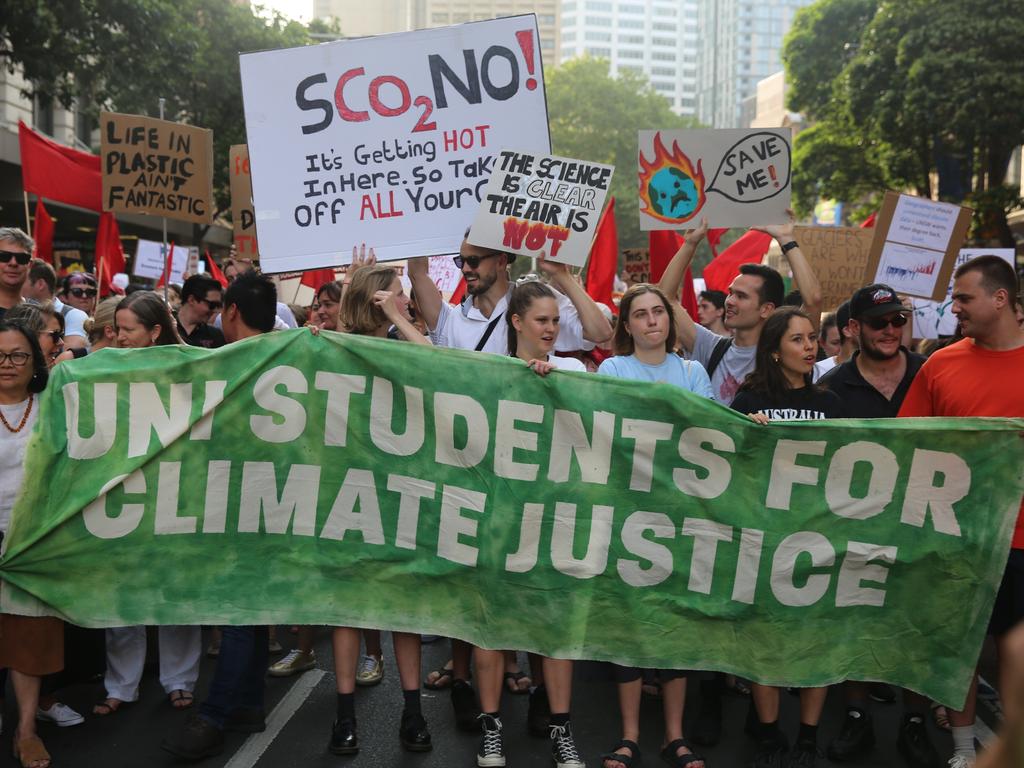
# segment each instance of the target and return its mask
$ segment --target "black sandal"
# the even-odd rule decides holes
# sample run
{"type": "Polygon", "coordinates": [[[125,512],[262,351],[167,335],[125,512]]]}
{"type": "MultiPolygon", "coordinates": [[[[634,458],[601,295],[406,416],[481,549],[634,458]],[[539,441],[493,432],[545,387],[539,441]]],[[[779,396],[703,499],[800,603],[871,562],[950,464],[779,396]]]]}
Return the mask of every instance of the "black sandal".
{"type": "Polygon", "coordinates": [[[606,761],[611,761],[620,763],[625,768],[638,768],[641,764],[641,755],[639,745],[634,741],[623,739],[609,752],[601,755],[600,759],[603,768],[606,761]],[[628,755],[615,752],[616,750],[626,748],[631,752],[628,755]]]}
{"type": "Polygon", "coordinates": [[[693,763],[700,762],[704,762],[704,758],[695,752],[689,743],[684,739],[674,739],[661,750],[660,757],[667,764],[673,768],[685,768],[693,763]],[[689,750],[689,754],[680,755],[676,753],[681,746],[689,750]]]}

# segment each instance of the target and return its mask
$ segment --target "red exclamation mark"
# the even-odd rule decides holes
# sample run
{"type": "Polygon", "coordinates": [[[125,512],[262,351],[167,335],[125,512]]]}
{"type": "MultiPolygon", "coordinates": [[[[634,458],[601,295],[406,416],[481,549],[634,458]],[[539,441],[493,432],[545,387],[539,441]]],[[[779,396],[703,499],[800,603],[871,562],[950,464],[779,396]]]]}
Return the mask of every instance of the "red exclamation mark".
{"type": "Polygon", "coordinates": [[[531,76],[527,79],[525,85],[528,90],[535,90],[537,86],[537,82],[533,75],[535,72],[533,30],[524,30],[515,33],[518,42],[523,52],[528,72],[531,76]]]}
{"type": "Polygon", "coordinates": [[[769,165],[768,170],[775,187],[778,188],[780,185],[777,179],[776,169],[775,169],[774,165],[769,165]]]}

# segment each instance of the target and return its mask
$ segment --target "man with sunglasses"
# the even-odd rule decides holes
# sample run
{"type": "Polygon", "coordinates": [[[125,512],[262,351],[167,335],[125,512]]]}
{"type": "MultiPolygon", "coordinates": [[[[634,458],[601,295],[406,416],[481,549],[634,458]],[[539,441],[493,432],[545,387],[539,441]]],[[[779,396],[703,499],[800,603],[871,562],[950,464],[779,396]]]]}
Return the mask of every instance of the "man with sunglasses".
{"type": "Polygon", "coordinates": [[[217,281],[204,275],[194,275],[186,280],[181,290],[182,303],[177,313],[178,332],[183,341],[189,345],[207,348],[218,348],[225,345],[225,338],[223,332],[209,323],[210,319],[222,309],[222,287],[217,281]]]}
{"type": "MultiPolygon", "coordinates": [[[[850,299],[845,332],[860,346],[850,359],[834,367],[819,380],[818,384],[835,392],[843,402],[848,416],[852,418],[895,418],[914,380],[926,359],[909,351],[903,344],[903,332],[910,312],[892,288],[883,284],[872,284],[857,290],[850,299]]],[[[850,681],[844,684],[847,712],[841,731],[828,747],[828,758],[836,762],[864,760],[876,744],[868,705],[868,699],[885,700],[868,683],[850,681]]],[[[938,764],[938,753],[929,738],[926,723],[929,704],[928,699],[904,689],[904,714],[898,731],[897,748],[910,768],[930,768],[938,764]]]]}
{"type": "Polygon", "coordinates": [[[0,228],[0,320],[8,310],[22,302],[22,287],[28,275],[28,267],[34,245],[32,238],[21,229],[12,227],[0,228]]]}

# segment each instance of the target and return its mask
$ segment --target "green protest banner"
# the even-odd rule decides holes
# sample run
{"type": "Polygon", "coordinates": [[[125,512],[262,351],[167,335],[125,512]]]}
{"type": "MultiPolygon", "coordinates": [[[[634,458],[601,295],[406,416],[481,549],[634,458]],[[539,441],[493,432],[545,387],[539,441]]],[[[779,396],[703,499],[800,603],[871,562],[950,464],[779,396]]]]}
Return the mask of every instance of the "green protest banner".
{"type": "Polygon", "coordinates": [[[299,329],[252,339],[214,351],[183,347],[103,351],[54,370],[27,459],[25,488],[14,513],[0,570],[5,611],[54,613],[86,627],[149,624],[331,624],[447,634],[483,645],[648,666],[724,670],[770,684],[817,685],[848,679],[888,681],[957,707],[962,704],[1006,558],[1024,484],[1024,419],[784,422],[762,427],[711,401],[665,386],[558,371],[543,380],[515,359],[299,329]]]}

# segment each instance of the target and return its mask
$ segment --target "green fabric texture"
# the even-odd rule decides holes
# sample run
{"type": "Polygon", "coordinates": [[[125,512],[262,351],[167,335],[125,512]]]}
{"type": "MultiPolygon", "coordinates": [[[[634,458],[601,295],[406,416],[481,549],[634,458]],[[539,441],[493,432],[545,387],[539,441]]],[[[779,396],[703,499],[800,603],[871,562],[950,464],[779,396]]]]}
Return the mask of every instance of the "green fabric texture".
{"type": "Polygon", "coordinates": [[[394,629],[458,637],[483,646],[645,666],[729,671],[764,683],[815,686],[847,679],[887,681],[957,707],[962,704],[1004,567],[1024,485],[1024,419],[912,419],[779,422],[763,427],[720,405],[670,386],[557,371],[542,379],[516,359],[300,329],[250,339],[215,351],[184,347],[103,351],[55,369],[43,402],[0,567],[4,611],[58,615],[85,627],[155,624],[312,624],[394,629]]]}

